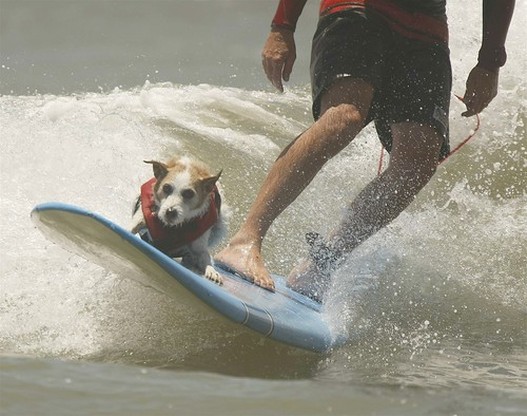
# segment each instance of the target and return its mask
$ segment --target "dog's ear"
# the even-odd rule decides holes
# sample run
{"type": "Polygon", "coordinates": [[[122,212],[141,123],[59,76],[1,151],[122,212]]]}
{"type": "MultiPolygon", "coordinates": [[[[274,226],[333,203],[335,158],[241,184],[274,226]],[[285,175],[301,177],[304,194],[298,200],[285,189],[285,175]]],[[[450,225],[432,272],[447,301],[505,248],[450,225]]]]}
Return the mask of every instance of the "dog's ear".
{"type": "Polygon", "coordinates": [[[152,164],[153,165],[153,169],[154,175],[155,177],[158,181],[162,179],[167,175],[168,171],[168,166],[165,164],[161,162],[150,160],[152,161],[145,161],[147,160],[143,161],[148,164],[152,164]]]}
{"type": "Polygon", "coordinates": [[[207,193],[212,192],[216,183],[220,177],[222,172],[222,170],[220,170],[220,171],[217,175],[205,178],[202,180],[202,184],[207,193]]]}

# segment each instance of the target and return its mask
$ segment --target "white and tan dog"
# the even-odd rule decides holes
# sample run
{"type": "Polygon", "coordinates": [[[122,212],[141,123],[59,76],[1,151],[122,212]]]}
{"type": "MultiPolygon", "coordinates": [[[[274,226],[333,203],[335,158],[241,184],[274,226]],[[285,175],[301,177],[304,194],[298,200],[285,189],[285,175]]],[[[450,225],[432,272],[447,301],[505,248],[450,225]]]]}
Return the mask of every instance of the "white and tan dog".
{"type": "Polygon", "coordinates": [[[174,157],[166,163],[155,161],[144,161],[153,165],[154,178],[142,185],[141,194],[136,203],[133,215],[132,233],[138,233],[143,239],[173,258],[181,258],[182,265],[221,285],[222,279],[212,266],[211,248],[219,243],[227,231],[226,216],[222,214],[221,199],[218,182],[221,172],[214,176],[205,164],[189,157],[174,157]]]}

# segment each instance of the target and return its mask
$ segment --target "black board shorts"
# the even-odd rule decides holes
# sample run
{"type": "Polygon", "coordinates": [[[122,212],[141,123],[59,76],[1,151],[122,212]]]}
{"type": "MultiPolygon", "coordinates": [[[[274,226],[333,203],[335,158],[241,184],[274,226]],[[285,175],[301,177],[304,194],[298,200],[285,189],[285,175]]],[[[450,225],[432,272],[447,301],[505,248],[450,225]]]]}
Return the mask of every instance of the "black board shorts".
{"type": "Polygon", "coordinates": [[[444,141],[439,158],[445,158],[449,154],[448,118],[452,80],[451,68],[448,47],[407,38],[391,30],[383,20],[372,12],[347,10],[321,17],[313,40],[311,60],[311,75],[313,99],[313,114],[316,121],[320,116],[321,97],[335,80],[346,77],[362,79],[374,87],[374,95],[367,122],[374,121],[379,138],[386,149],[390,152],[392,145],[391,124],[409,121],[431,125],[443,136],[444,141]]]}

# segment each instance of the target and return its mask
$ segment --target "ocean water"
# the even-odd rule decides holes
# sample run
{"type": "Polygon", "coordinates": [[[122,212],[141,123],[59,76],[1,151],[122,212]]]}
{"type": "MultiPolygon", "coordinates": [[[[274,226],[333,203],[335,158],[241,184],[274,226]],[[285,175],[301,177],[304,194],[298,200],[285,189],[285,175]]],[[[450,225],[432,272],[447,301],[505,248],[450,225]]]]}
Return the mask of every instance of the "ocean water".
{"type": "MultiPolygon", "coordinates": [[[[47,241],[32,224],[28,214],[37,203],[55,200],[84,206],[127,226],[134,197],[151,172],[143,160],[179,153],[194,154],[222,172],[227,203],[232,207],[231,234],[241,222],[266,172],[283,147],[311,123],[308,67],[310,39],[316,23],[317,1],[309,1],[297,31],[298,59],[285,95],[273,92],[260,69],[260,52],[277,2],[268,0],[98,1],[0,0],[0,163],[1,215],[0,260],[0,415],[527,415],[527,129],[527,57],[525,50],[527,3],[519,0],[507,43],[510,60],[500,73],[500,94],[481,116],[481,126],[473,140],[445,164],[404,214],[354,252],[345,268],[336,275],[324,310],[335,330],[350,333],[350,343],[323,356],[300,351],[245,333],[214,327],[198,329],[174,300],[90,263],[47,241]]],[[[344,204],[375,176],[381,148],[372,129],[368,128],[350,147],[328,164],[302,196],[272,225],[264,251],[271,270],[285,275],[305,252],[304,233],[311,230],[327,232],[339,217],[344,204]]],[[[454,93],[463,94],[465,80],[476,59],[481,30],[480,3],[451,2],[449,6],[454,93]]],[[[463,106],[453,97],[451,112],[451,140],[455,146],[475,128],[476,120],[459,117],[463,106]]]]}

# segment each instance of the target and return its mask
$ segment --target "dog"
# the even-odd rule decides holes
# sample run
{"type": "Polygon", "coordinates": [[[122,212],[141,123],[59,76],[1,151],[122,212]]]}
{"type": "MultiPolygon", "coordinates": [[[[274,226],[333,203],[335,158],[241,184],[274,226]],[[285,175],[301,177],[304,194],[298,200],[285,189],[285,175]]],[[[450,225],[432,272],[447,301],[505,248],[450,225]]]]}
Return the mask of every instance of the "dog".
{"type": "Polygon", "coordinates": [[[153,165],[154,177],[141,186],[141,193],[136,202],[133,211],[131,231],[163,252],[173,258],[181,258],[182,265],[216,283],[221,285],[223,280],[219,273],[214,269],[210,252],[227,234],[227,219],[222,206],[222,197],[218,180],[222,171],[214,176],[207,165],[190,157],[174,157],[165,163],[152,160],[143,162],[153,165]]]}

